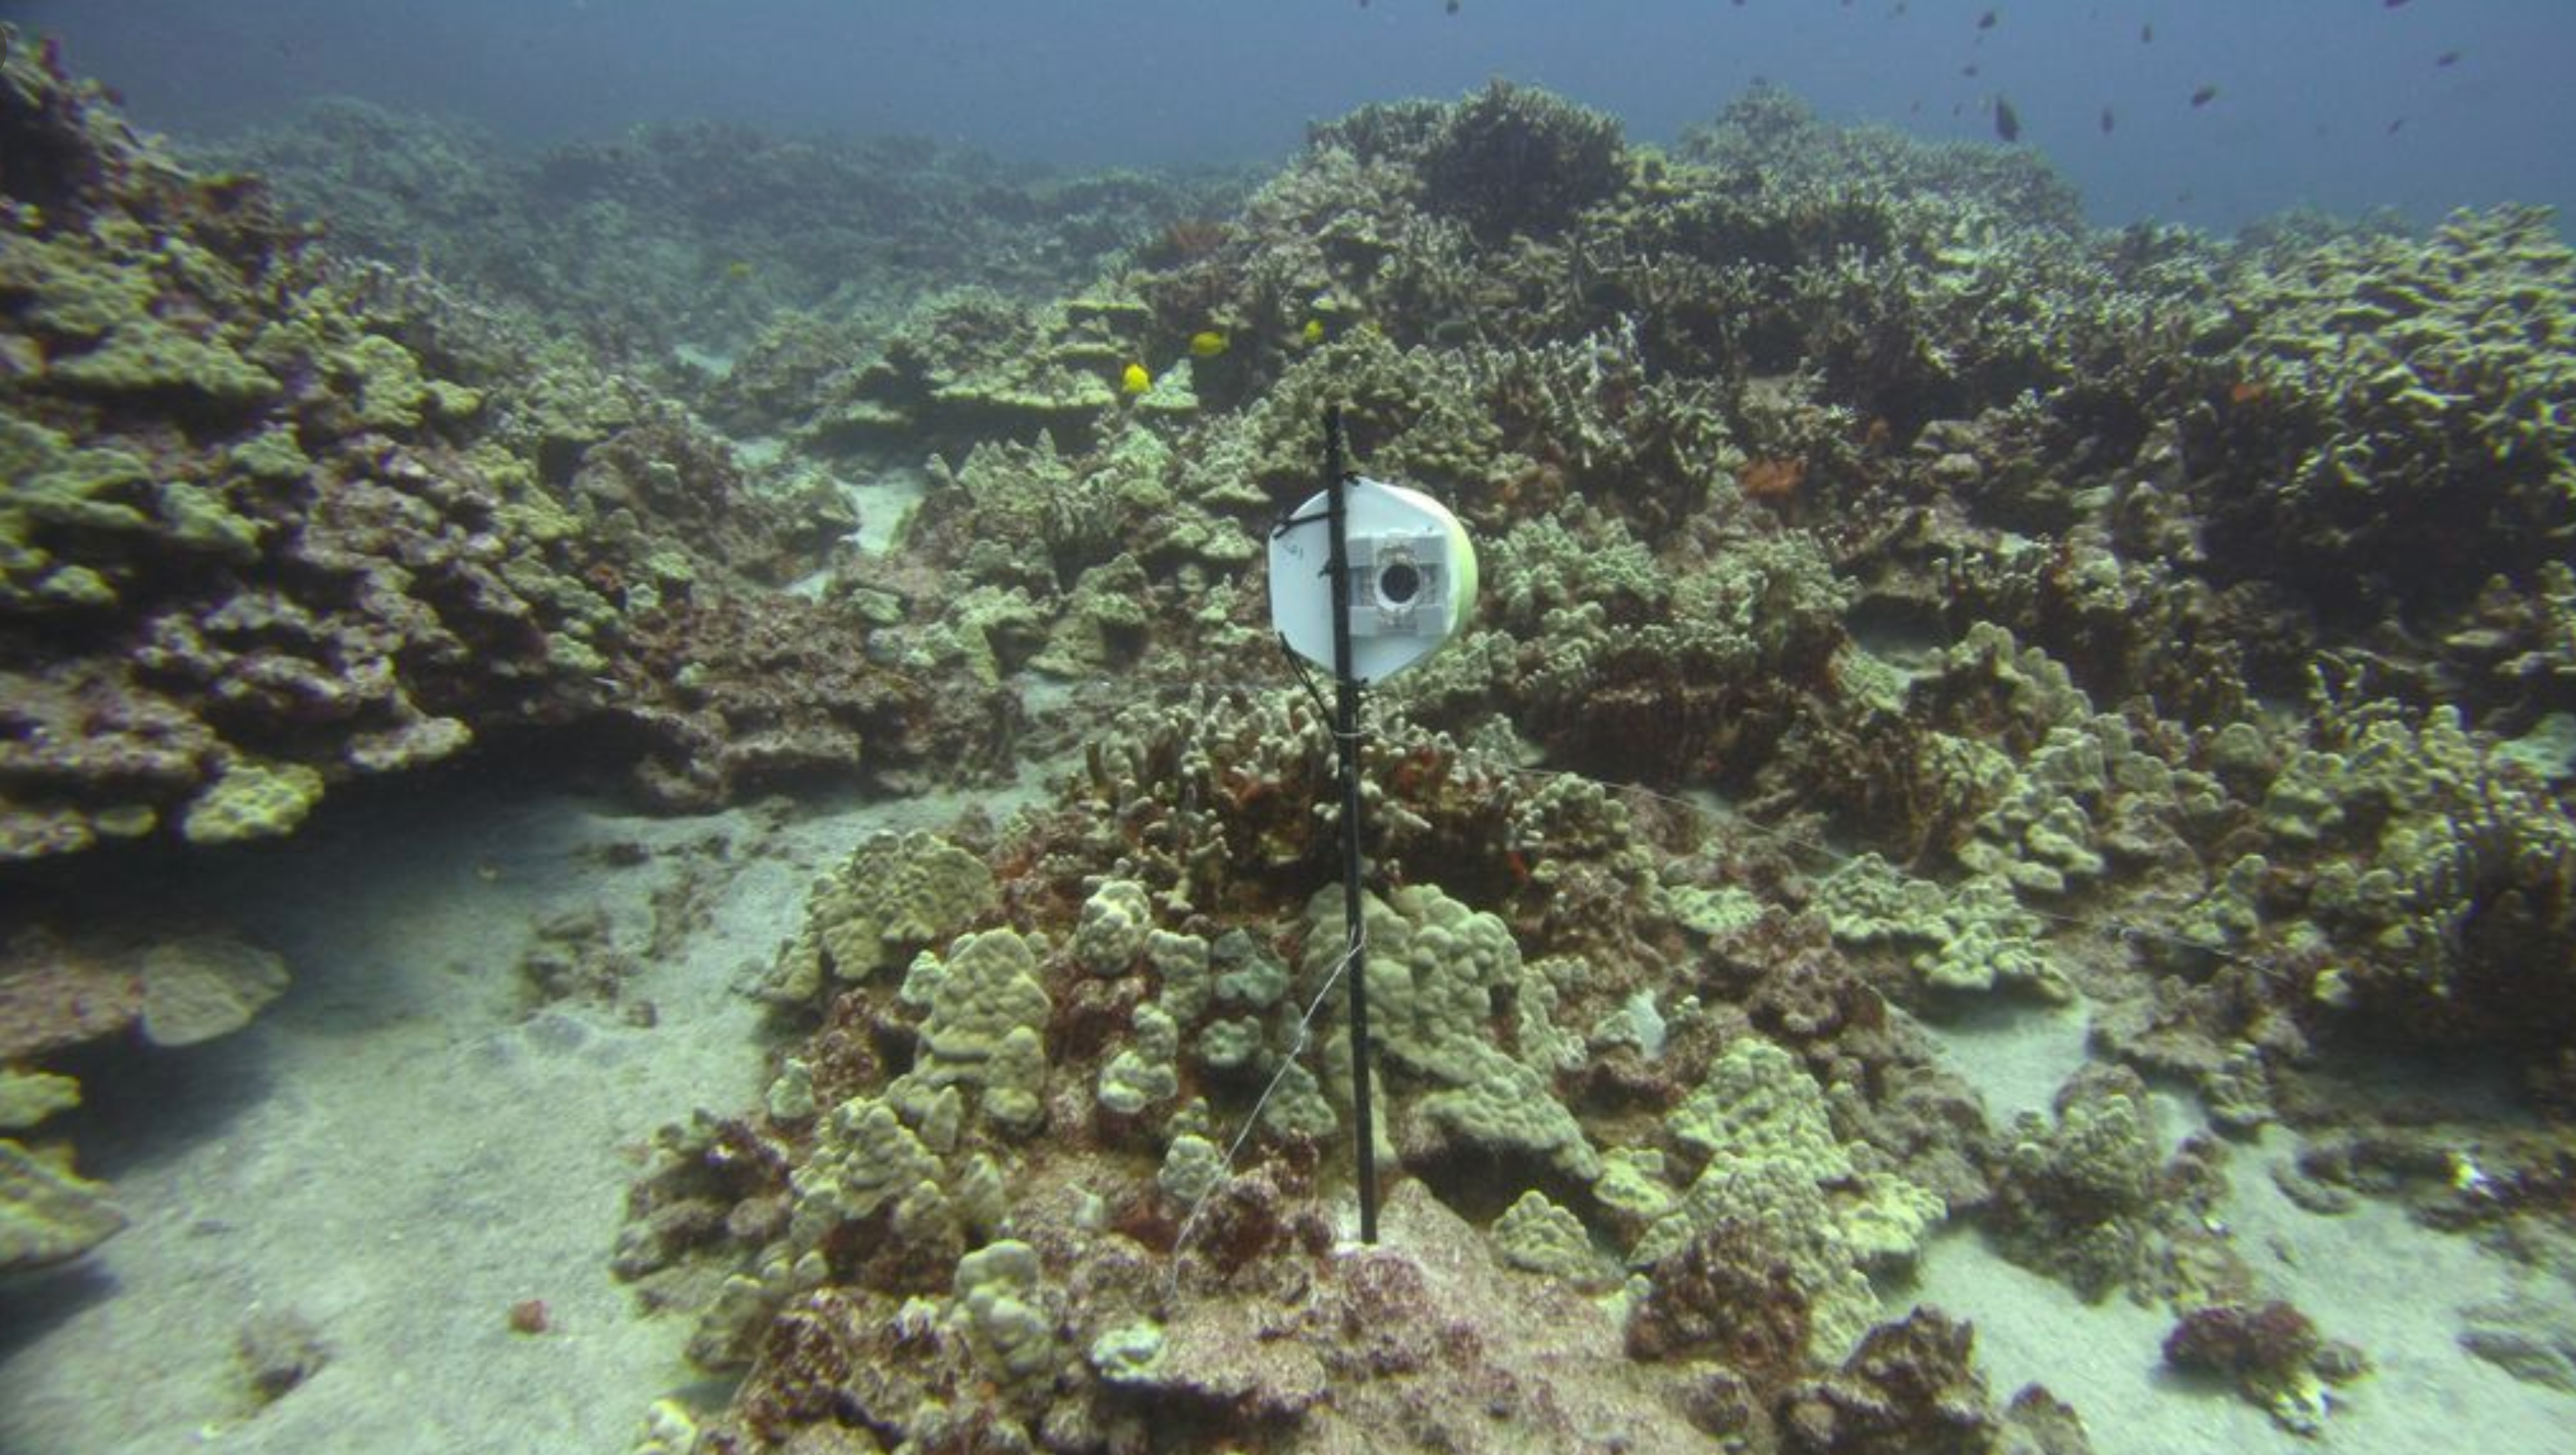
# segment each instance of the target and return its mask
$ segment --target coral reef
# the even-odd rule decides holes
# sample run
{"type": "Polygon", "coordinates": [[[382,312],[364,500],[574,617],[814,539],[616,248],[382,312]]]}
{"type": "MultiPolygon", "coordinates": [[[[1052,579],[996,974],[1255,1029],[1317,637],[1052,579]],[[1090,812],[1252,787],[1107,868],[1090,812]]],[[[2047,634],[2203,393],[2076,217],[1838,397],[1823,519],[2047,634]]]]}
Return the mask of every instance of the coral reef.
{"type": "Polygon", "coordinates": [[[1078,287],[1105,257],[1170,221],[1222,208],[1233,189],[1222,177],[1173,178],[1134,172],[1072,176],[1044,175],[920,137],[786,140],[732,125],[665,122],[606,139],[569,141],[530,154],[460,124],[395,112],[352,98],[324,98],[214,148],[208,161],[264,174],[291,215],[326,220],[335,245],[351,255],[429,272],[526,309],[608,351],[648,365],[674,350],[734,354],[765,331],[827,304],[860,315],[881,315],[930,290],[974,281],[1024,297],[1078,287]]]}
{"type": "Polygon", "coordinates": [[[2206,499],[2208,566],[2220,581],[2253,578],[2300,592],[2320,610],[2366,621],[2382,611],[2455,612],[2500,577],[2526,590],[2554,552],[2542,544],[2566,530],[2573,422],[2563,412],[2576,395],[2576,367],[2557,343],[2568,323],[2567,279],[2576,258],[2543,209],[2510,207],[2457,217],[2424,239],[2355,229],[2316,235],[2289,228],[2234,262],[2222,281],[2240,333],[2229,355],[2241,379],[2194,443],[2216,461],[2260,463],[2273,476],[2270,489],[2243,490],[2230,470],[2211,482],[2206,499]]]}
{"type": "Polygon", "coordinates": [[[644,765],[644,786],[667,801],[703,804],[777,777],[968,750],[935,723],[958,709],[989,733],[994,710],[916,687],[869,660],[866,620],[775,594],[829,536],[815,501],[763,495],[679,410],[425,286],[337,260],[284,221],[255,181],[191,177],[28,47],[11,49],[0,94],[13,151],[44,165],[10,180],[14,200],[0,239],[0,347],[18,362],[0,383],[7,493],[0,497],[0,857],[61,855],[164,832],[207,846],[292,832],[341,781],[420,768],[512,731],[586,726],[644,765]],[[777,670],[788,651],[810,654],[791,677],[777,670]]]}
{"type": "MultiPolygon", "coordinates": [[[[1448,496],[1482,532],[1495,590],[1470,634],[1393,689],[1365,752],[1383,889],[1366,906],[1386,1162],[1398,1186],[1490,1228],[1491,1268],[1598,1288],[1618,1253],[1636,1273],[1623,1342],[1700,1430],[1790,1450],[2082,1448],[2072,1414],[2037,1390],[1999,1412],[1972,1371],[1965,1329],[1929,1313],[1883,1325],[1867,1274],[1902,1267],[1943,1218],[1975,1216],[2016,1256],[2098,1298],[2117,1290],[2195,1310],[2264,1306],[2210,1210],[2228,1174],[2223,1146],[2195,1137],[2169,1159],[2141,1073],[2182,1075],[2229,1127],[2310,1112],[2315,1049],[2393,1022],[2430,1041],[2506,1038],[2543,1086],[2563,1049],[2550,970],[2564,955],[2564,768],[2539,723],[2559,707],[2550,574],[2534,561],[2472,592],[2386,598],[2478,620],[2483,637],[2432,652],[2298,606],[2241,566],[2322,500],[2273,492],[2260,533],[2218,504],[2262,478],[2254,432],[2368,428],[2369,375],[2252,366],[2336,307],[2290,289],[2230,329],[2227,307],[2293,273],[2339,296],[2412,264],[2394,240],[2268,238],[2232,251],[2179,235],[2090,236],[2062,185],[2029,159],[1827,127],[1765,90],[1664,156],[1551,99],[1500,86],[1459,103],[1377,106],[1330,124],[1230,222],[1167,232],[1125,277],[1054,309],[945,301],[811,413],[817,445],[895,435],[958,440],[906,538],[907,570],[971,582],[890,630],[920,662],[999,684],[1026,668],[1144,682],[1257,641],[1256,601],[1209,580],[1246,555],[1262,511],[1308,486],[1320,405],[1340,402],[1362,459],[1448,496]],[[2106,1053],[2039,1116],[1996,1134],[1885,1003],[1937,1010],[1998,986],[2092,1007],[2106,1053]],[[1159,416],[1104,395],[1114,361],[1161,362],[1210,329],[1189,412],[1159,416]],[[1781,841],[1525,762],[1661,787],[1730,789],[1781,841]],[[2495,687],[2456,717],[2426,701],[2471,650],[2495,687]],[[2291,662],[2322,684],[2304,721],[2263,707],[2291,662]],[[1825,862],[1799,836],[1830,825],[1869,851],[1825,862]],[[960,413],[966,379],[1025,409],[960,413]]],[[[1346,1127],[1350,1045],[1326,988],[1341,960],[1326,736],[1298,698],[1229,687],[1089,729],[1084,772],[993,847],[997,897],[906,982],[1008,930],[1042,1069],[962,1131],[1030,1199],[1088,1187],[1115,1239],[1022,1214],[946,1237],[934,1265],[994,1236],[1035,1250],[1002,1303],[1036,1312],[1105,1269],[1170,1258],[1169,1298],[1318,1277],[1284,1196],[1328,1195],[1338,1174],[1312,1154],[1346,1127]]],[[[1053,1360],[1055,1401],[1027,1428],[1104,1428],[1083,1384],[1192,1393],[1210,1441],[1319,1430],[1314,1378],[1259,1359],[1229,1382],[1181,1351],[1188,1315],[1145,1309],[1004,1340],[1053,1360]]],[[[940,1066],[928,990],[896,991],[891,963],[824,997],[824,1042],[873,1045],[848,1108],[940,1066]]],[[[2524,318],[2564,304],[2543,243],[2508,213],[2433,238],[2424,268],[2495,272],[2524,318]]],[[[923,1274],[924,1325],[961,1329],[952,1367],[996,1368],[973,1312],[923,1274]]],[[[895,1092],[881,1127],[944,1145],[951,1113],[895,1092]]],[[[2492,367],[2549,395],[2548,369],[2501,345],[2492,367]]]]}
{"type": "Polygon", "coordinates": [[[280,957],[226,933],[204,930],[156,933],[136,927],[71,937],[24,924],[0,944],[0,1270],[31,1267],[75,1257],[126,1226],[106,1187],[77,1175],[70,1144],[44,1133],[47,1120],[80,1104],[80,1080],[42,1068],[71,1052],[109,1046],[130,1035],[153,1047],[187,1047],[238,1030],[287,986],[288,973],[280,957]]]}
{"type": "MultiPolygon", "coordinates": [[[[1370,1343],[1338,1309],[1411,1263],[1337,1252],[1328,1210],[1346,1175],[1317,1158],[1348,1124],[1349,1044],[1330,985],[1343,951],[1339,891],[1311,889],[1330,827],[1280,801],[1325,781],[1327,746],[1293,698],[1227,698],[1186,713],[1131,711],[1051,805],[1012,824],[981,863],[954,841],[879,838],[818,889],[772,983],[788,1008],[820,1020],[788,1053],[763,1118],[731,1131],[670,1134],[621,1265],[664,1298],[700,1308],[699,1357],[750,1372],[735,1411],[754,1444],[782,1442],[855,1390],[881,1437],[929,1438],[928,1391],[973,1388],[978,1417],[1025,1430],[1115,1431],[1146,1391],[1180,1403],[1205,1439],[1330,1441],[1376,1394],[1317,1400],[1325,1371],[1410,1382],[1442,1367],[1475,1384],[1495,1378],[1485,1315],[1444,1333],[1409,1292],[1369,1306],[1370,1343]],[[1332,1290],[1319,1321],[1239,1345],[1246,1293],[1304,1287],[1332,1290]]],[[[1590,1317],[1592,1360],[1639,1357],[1676,1421],[1767,1429],[1769,1402],[1861,1340],[1878,1316],[1864,1269],[1902,1266],[1945,1205],[1902,1170],[1974,1165],[1974,1119],[1936,1130],[1908,1106],[1924,1068],[1850,980],[1845,1019],[1799,1018],[1801,1052],[1638,1005],[1641,973],[1663,961],[1661,892],[1650,876],[1602,886],[1604,913],[1566,919],[1499,860],[1510,852],[1569,867],[1634,834],[1615,801],[1503,772],[1419,729],[1390,724],[1370,754],[1391,863],[1436,863],[1495,907],[1480,910],[1439,884],[1403,882],[1367,902],[1383,1162],[1411,1233],[1474,1242],[1491,1301],[1521,1278],[1555,1293],[1615,1282],[1614,1246],[1646,1275],[1625,1334],[1590,1317]],[[1579,1097],[1589,1025],[1614,1026],[1632,1083],[1616,1094],[1579,1097]],[[1777,1337],[1757,1348],[1733,1330],[1753,1309],[1777,1337]],[[1842,1081],[1866,1063],[1881,1073],[1878,1095],[1842,1081]],[[1508,850],[1477,826],[1529,824],[1508,850]],[[1810,1078],[1803,1053],[1844,1089],[1810,1078]]],[[[1784,934],[1735,955],[1814,955],[1814,939],[1784,934]]],[[[1574,1387],[1516,1376],[1538,1410],[1574,1387]]]]}
{"type": "Polygon", "coordinates": [[[30,1152],[16,1141],[0,1137],[0,1271],[15,1271],[67,1260],[89,1250],[125,1226],[125,1215],[110,1202],[105,1188],[66,1169],[56,1161],[30,1152]]]}
{"type": "Polygon", "coordinates": [[[818,885],[808,901],[807,922],[779,956],[778,972],[768,988],[773,998],[790,1003],[812,1003],[832,980],[861,981],[909,963],[912,954],[952,936],[998,906],[993,876],[983,862],[956,844],[928,833],[882,834],[860,846],[832,878],[818,885]]]}
{"type": "MultiPolygon", "coordinates": [[[[292,199],[345,219],[335,251],[250,178],[193,175],[35,49],[0,54],[0,468],[0,860],[212,855],[300,830],[354,782],[517,749],[602,763],[648,804],[696,809],[833,774],[901,792],[1051,762],[1066,776],[1012,821],[867,840],[817,883],[762,984],[776,1060],[763,1096],[660,1134],[613,1261],[648,1305],[695,1321],[691,1357],[739,1382],[723,1409],[657,1408],[650,1445],[668,1449],[1501,1449],[1506,1440],[1814,1452],[2081,1450],[2081,1422],[2036,1387],[1997,1409],[1964,1325],[1927,1308],[1890,1320],[1876,1290],[1954,1218],[2083,1295],[2171,1303],[2167,1355],[2310,1427],[2351,1356],[2267,1294],[2212,1212],[2232,1171],[2219,1135],[2166,1143],[2157,1096],[2191,1094],[2224,1133],[2287,1120],[2309,1141],[2283,1190],[2315,1207],[2396,1195],[2428,1222],[2517,1239],[2565,1221],[2576,1074],[2576,575],[2568,568],[2571,253],[2531,210],[2467,213],[2424,236],[2292,220],[2230,244],[2157,227],[2098,234],[2038,156],[1829,125],[1765,86],[1664,151],[1555,96],[1507,85],[1329,120],[1261,187],[1016,179],[940,149],[773,143],[692,127],[493,160],[481,142],[340,104],[249,145],[292,199]],[[1314,485],[1322,411],[1340,408],[1356,464],[1454,502],[1489,566],[1481,614],[1442,654],[1380,693],[1360,743],[1385,1247],[1347,1246],[1352,1066],[1333,731],[1268,647],[1262,531],[1314,485]],[[1914,1019],[2077,1009],[2096,1053],[2043,1114],[1995,1128],[1914,1019]],[[2467,1045],[2511,1071],[2533,1124],[2480,1137],[2338,1093],[2337,1056],[2467,1045]]],[[[0,1107],[23,1132],[77,1094],[40,1062],[130,1026],[175,1045],[236,1026],[277,979],[255,952],[130,951],[34,930],[0,978],[0,1107]]],[[[0,1141],[0,1263],[71,1257],[118,1216],[59,1156],[0,1141]]],[[[620,954],[597,920],[546,928],[525,966],[543,993],[614,997],[620,954]]],[[[2508,1306],[2487,1315],[2500,1356],[2561,1371],[2565,1341],[2508,1306]]]]}

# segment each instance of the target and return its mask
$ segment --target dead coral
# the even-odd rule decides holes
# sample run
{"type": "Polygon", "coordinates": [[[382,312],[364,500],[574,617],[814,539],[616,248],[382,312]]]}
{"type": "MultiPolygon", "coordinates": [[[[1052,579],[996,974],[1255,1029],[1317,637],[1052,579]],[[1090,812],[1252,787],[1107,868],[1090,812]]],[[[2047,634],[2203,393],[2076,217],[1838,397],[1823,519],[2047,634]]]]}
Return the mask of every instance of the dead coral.
{"type": "Polygon", "coordinates": [[[2308,1315],[2283,1300],[2258,1304],[2224,1303],[2193,1307],[2182,1314],[2162,1344],[2164,1360],[2174,1368],[2226,1378],[2248,1400],[2266,1409],[2276,1420],[2294,1432],[2313,1435],[2320,1431],[2327,1407],[2320,1372],[2331,1368],[2341,1376],[2356,1372],[2347,1352],[2330,1356],[2327,1344],[2308,1315]]]}
{"type": "Polygon", "coordinates": [[[1699,1234],[1686,1247],[1649,1271],[1649,1293],[1631,1309],[1625,1334],[1630,1356],[1649,1361],[1708,1359],[1725,1365],[1767,1403],[1807,1370],[1809,1301],[1788,1265],[1765,1246],[1754,1229],[1723,1221],[1699,1234]]]}
{"type": "Polygon", "coordinates": [[[2127,1068],[2088,1066],[2071,1078],[2058,1094],[2054,1125],[2026,1112],[2006,1134],[1990,1221],[2007,1256],[2063,1277],[2086,1299],[2099,1300],[2118,1288],[2146,1278],[2154,1266],[2161,1174],[2156,1115],[2143,1082],[2127,1068]]]}
{"type": "Polygon", "coordinates": [[[1991,1408],[1984,1381],[1972,1366],[1973,1328],[1930,1307],[1917,1307],[1904,1320],[1875,1327],[1837,1372],[1798,1386],[1782,1400],[1777,1417],[1784,1450],[1809,1455],[1980,1455],[1993,1447],[2000,1423],[1991,1408]]]}

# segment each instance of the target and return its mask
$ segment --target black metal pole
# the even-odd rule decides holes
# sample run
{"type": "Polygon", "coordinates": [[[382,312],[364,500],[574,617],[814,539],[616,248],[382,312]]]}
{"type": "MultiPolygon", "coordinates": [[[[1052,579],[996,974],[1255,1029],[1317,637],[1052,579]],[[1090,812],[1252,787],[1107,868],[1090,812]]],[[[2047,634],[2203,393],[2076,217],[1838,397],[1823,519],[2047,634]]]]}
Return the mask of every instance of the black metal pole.
{"type": "Polygon", "coordinates": [[[1371,1091],[1362,900],[1363,858],[1362,798],[1357,727],[1361,684],[1354,678],[1343,430],[1339,406],[1328,406],[1325,415],[1325,467],[1329,520],[1328,577],[1331,591],[1336,687],[1336,736],[1342,793],[1343,856],[1354,1112],[1362,1243],[1377,1242],[1377,1188],[1371,1091]]]}

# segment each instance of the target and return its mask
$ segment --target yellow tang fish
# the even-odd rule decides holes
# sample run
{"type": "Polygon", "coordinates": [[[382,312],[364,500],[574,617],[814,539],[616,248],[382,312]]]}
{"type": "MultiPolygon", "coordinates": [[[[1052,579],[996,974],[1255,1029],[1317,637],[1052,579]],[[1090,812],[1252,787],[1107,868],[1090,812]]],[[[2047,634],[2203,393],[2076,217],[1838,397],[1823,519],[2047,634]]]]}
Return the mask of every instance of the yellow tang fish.
{"type": "Polygon", "coordinates": [[[1189,341],[1189,351],[1195,357],[1202,359],[1214,358],[1226,352],[1229,345],[1229,338],[1225,332],[1217,330],[1203,330],[1192,335],[1189,341]]]}
{"type": "Polygon", "coordinates": [[[1152,376],[1142,363],[1130,362],[1125,367],[1121,376],[1121,389],[1126,394],[1132,396],[1147,392],[1152,387],[1152,376]]]}

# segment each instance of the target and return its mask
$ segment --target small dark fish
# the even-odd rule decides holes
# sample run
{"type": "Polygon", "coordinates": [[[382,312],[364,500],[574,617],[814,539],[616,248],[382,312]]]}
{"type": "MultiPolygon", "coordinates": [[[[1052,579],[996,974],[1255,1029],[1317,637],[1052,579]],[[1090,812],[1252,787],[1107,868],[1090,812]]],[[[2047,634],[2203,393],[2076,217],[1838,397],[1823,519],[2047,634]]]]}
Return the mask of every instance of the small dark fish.
{"type": "Polygon", "coordinates": [[[1976,28],[1981,31],[1991,30],[1997,25],[1999,17],[1997,11],[1990,9],[1982,13],[1977,22],[1976,28]]]}
{"type": "Polygon", "coordinates": [[[2454,50],[2444,51],[2438,58],[2435,63],[2437,67],[2444,68],[2455,66],[2461,59],[2461,52],[2454,50]]]}
{"type": "Polygon", "coordinates": [[[2006,143],[2017,142],[2023,128],[2017,113],[2007,99],[1999,95],[1994,100],[1994,124],[1997,135],[2006,143]]]}
{"type": "Polygon", "coordinates": [[[2392,136],[2397,134],[2407,125],[2407,117],[2400,116],[2387,123],[2386,134],[2392,136]]]}
{"type": "Polygon", "coordinates": [[[2141,24],[2139,39],[2141,43],[2152,44],[2154,37],[2154,28],[2151,22],[2141,24]]]}
{"type": "Polygon", "coordinates": [[[1446,0],[1445,13],[1452,15],[1460,13],[1461,5],[1460,0],[1446,0]]]}
{"type": "Polygon", "coordinates": [[[2190,105],[2194,108],[2204,107],[2214,100],[2220,92],[2214,84],[2204,84],[2193,91],[2190,98],[2190,105]]]}
{"type": "Polygon", "coordinates": [[[2384,0],[2384,8],[2392,9],[2401,8],[2409,2],[2409,0],[2384,0]]]}
{"type": "Polygon", "coordinates": [[[2113,132],[2115,128],[2115,119],[2113,109],[2107,105],[2101,109],[2099,121],[2099,130],[2106,135],[2113,132]]]}
{"type": "Polygon", "coordinates": [[[1962,66],[1960,72],[1962,76],[1973,78],[1982,73],[1979,63],[1971,61],[1962,66]]]}

